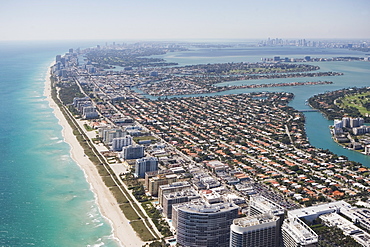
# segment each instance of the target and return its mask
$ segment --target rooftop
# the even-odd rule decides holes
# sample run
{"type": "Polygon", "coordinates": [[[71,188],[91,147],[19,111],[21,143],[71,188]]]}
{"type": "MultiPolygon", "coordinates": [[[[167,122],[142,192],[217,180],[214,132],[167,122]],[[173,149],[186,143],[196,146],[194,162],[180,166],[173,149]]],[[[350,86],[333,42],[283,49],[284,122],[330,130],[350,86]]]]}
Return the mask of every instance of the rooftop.
{"type": "Polygon", "coordinates": [[[292,217],[304,218],[312,216],[317,215],[317,216],[322,214],[336,211],[340,209],[340,208],[344,208],[349,209],[353,207],[345,201],[334,201],[336,202],[332,202],[313,206],[294,210],[288,211],[288,215],[292,217]]]}
{"type": "Polygon", "coordinates": [[[262,196],[256,195],[250,197],[250,205],[262,212],[270,212],[275,215],[285,214],[284,213],[284,208],[270,200],[262,196]]]}
{"type": "Polygon", "coordinates": [[[276,221],[280,218],[276,217],[278,216],[274,216],[270,214],[259,214],[261,215],[249,216],[245,217],[236,219],[233,221],[233,224],[238,226],[241,227],[248,227],[258,225],[260,225],[276,221]]]}
{"type": "Polygon", "coordinates": [[[219,203],[211,204],[208,203],[203,200],[197,200],[189,202],[176,206],[183,211],[186,211],[190,213],[209,214],[222,212],[226,212],[235,209],[239,209],[237,208],[239,207],[232,203],[223,202],[219,203]]]}
{"type": "Polygon", "coordinates": [[[312,244],[318,242],[318,235],[310,228],[303,222],[297,218],[293,217],[295,218],[287,218],[284,222],[282,226],[282,229],[286,231],[296,242],[301,244],[303,245],[312,244]]]}

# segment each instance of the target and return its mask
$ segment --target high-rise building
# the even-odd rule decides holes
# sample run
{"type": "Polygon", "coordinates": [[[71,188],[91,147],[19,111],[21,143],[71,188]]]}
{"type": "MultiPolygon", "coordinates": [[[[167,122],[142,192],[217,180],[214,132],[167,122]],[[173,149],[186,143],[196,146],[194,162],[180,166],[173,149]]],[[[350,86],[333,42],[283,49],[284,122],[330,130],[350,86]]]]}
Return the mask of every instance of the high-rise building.
{"type": "Polygon", "coordinates": [[[144,178],[145,176],[145,172],[148,172],[158,170],[158,159],[155,157],[147,157],[140,159],[136,160],[134,176],[144,178]]]}
{"type": "Polygon", "coordinates": [[[118,128],[109,129],[109,128],[107,129],[103,129],[101,132],[101,136],[104,143],[109,145],[110,144],[111,144],[114,138],[116,138],[123,137],[125,134],[123,130],[118,128]]]}
{"type": "Polygon", "coordinates": [[[85,97],[81,98],[76,97],[73,99],[73,103],[74,107],[79,108],[78,105],[84,102],[89,101],[90,101],[89,97],[85,97]]]}
{"type": "Polygon", "coordinates": [[[123,147],[121,154],[120,152],[120,154],[121,158],[126,159],[138,159],[144,157],[144,147],[140,145],[129,145],[131,146],[123,147]]]}
{"type": "Polygon", "coordinates": [[[163,195],[165,194],[183,190],[191,188],[191,186],[188,181],[184,181],[182,182],[176,182],[159,186],[158,191],[158,199],[161,206],[163,206],[163,195]]]}
{"type": "MultiPolygon", "coordinates": [[[[286,210],[282,207],[274,202],[262,196],[251,196],[249,202],[249,212],[247,212],[247,214],[253,216],[253,215],[257,215],[269,213],[274,216],[278,217],[277,225],[276,229],[275,227],[276,232],[275,236],[276,238],[275,242],[280,244],[282,243],[281,234],[281,227],[283,223],[286,210]]],[[[279,246],[279,244],[278,245],[275,246],[279,246]]]]}
{"type": "Polygon", "coordinates": [[[122,148],[127,146],[132,145],[133,141],[133,138],[129,135],[128,135],[121,137],[113,138],[112,143],[112,150],[115,151],[122,151],[122,148]]]}
{"type": "Polygon", "coordinates": [[[57,55],[56,58],[56,63],[61,62],[61,55],[57,55]]]}
{"type": "Polygon", "coordinates": [[[358,118],[358,121],[359,127],[364,125],[364,119],[362,118],[358,118]]]}
{"type": "Polygon", "coordinates": [[[365,148],[365,153],[366,155],[370,155],[370,145],[366,145],[365,148]]]}
{"type": "Polygon", "coordinates": [[[83,107],[82,110],[82,115],[84,119],[93,119],[98,117],[99,115],[94,106],[86,106],[88,107],[83,107]]]}
{"type": "Polygon", "coordinates": [[[298,218],[296,217],[287,217],[289,218],[285,219],[282,227],[283,247],[316,247],[318,243],[318,236],[314,231],[298,218]]]}
{"type": "Polygon", "coordinates": [[[145,175],[145,181],[144,185],[147,190],[149,187],[149,181],[150,179],[159,175],[162,175],[173,174],[173,172],[169,170],[156,170],[158,171],[146,172],[145,175]]]}
{"type": "Polygon", "coordinates": [[[177,231],[177,243],[182,246],[213,247],[228,247],[230,242],[230,225],[232,224],[233,220],[237,218],[239,208],[235,204],[222,202],[221,203],[209,204],[201,200],[187,203],[174,205],[172,208],[172,222],[177,231]]]}
{"type": "Polygon", "coordinates": [[[368,126],[363,125],[360,127],[352,128],[353,134],[356,135],[363,135],[367,133],[369,133],[370,127],[368,126]]]}
{"type": "Polygon", "coordinates": [[[163,196],[163,206],[162,204],[163,212],[164,216],[171,220],[172,216],[172,206],[181,203],[188,202],[192,200],[200,198],[199,194],[195,190],[191,188],[192,189],[186,189],[181,191],[165,194],[163,196]]]}
{"type": "Polygon", "coordinates": [[[278,240],[279,238],[275,235],[280,234],[279,227],[279,217],[272,215],[270,211],[270,213],[256,215],[235,219],[230,227],[230,247],[277,247],[281,245],[278,240]]]}
{"type": "Polygon", "coordinates": [[[158,194],[159,186],[175,182],[177,181],[178,177],[176,174],[158,174],[158,175],[153,177],[149,179],[148,180],[147,188],[150,195],[155,196],[159,195],[158,194]]]}
{"type": "Polygon", "coordinates": [[[263,214],[269,212],[270,212],[274,215],[279,217],[283,217],[285,213],[285,209],[283,207],[276,203],[270,200],[265,197],[257,195],[253,195],[251,196],[250,197],[249,203],[250,209],[250,215],[256,215],[263,214]]]}
{"type": "Polygon", "coordinates": [[[350,127],[353,128],[361,126],[359,124],[359,118],[350,118],[350,127]]]}
{"type": "Polygon", "coordinates": [[[343,128],[344,127],[343,124],[343,120],[335,119],[334,122],[334,128],[343,128]]]}
{"type": "Polygon", "coordinates": [[[346,128],[350,127],[350,119],[347,117],[343,117],[342,119],[343,123],[343,127],[347,127],[346,128]]]}

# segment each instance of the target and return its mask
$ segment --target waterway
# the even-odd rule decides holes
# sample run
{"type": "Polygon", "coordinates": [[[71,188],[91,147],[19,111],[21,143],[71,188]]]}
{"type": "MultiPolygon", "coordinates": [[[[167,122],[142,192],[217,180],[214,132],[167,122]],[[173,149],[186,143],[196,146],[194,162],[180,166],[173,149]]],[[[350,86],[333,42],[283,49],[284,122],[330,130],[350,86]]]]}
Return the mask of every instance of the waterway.
{"type": "MultiPolygon", "coordinates": [[[[297,110],[306,110],[311,108],[305,103],[310,97],[317,94],[349,87],[364,87],[370,85],[370,61],[334,61],[332,62],[313,62],[309,64],[320,66],[320,71],[325,71],[344,72],[343,76],[330,76],[310,78],[302,78],[270,79],[241,81],[220,83],[219,86],[232,85],[240,85],[276,83],[287,82],[326,81],[333,81],[334,84],[281,87],[277,87],[257,89],[240,89],[208,94],[202,94],[209,96],[243,93],[260,91],[279,92],[289,92],[294,93],[295,97],[289,104],[297,110]]],[[[236,62],[260,62],[262,58],[271,58],[275,56],[294,58],[302,58],[305,56],[329,58],[343,56],[366,57],[365,53],[356,51],[352,51],[345,49],[336,49],[304,47],[242,47],[244,48],[208,49],[194,49],[190,51],[182,52],[168,53],[164,55],[156,56],[164,59],[168,62],[177,62],[180,66],[196,64],[236,62]]],[[[329,150],[338,155],[342,155],[346,156],[351,160],[358,162],[366,166],[370,167],[370,157],[354,151],[345,149],[333,141],[328,127],[334,123],[328,120],[319,112],[305,112],[307,136],[311,144],[316,147],[329,150]]],[[[184,97],[197,96],[199,95],[182,95],[174,97],[184,97]]]]}

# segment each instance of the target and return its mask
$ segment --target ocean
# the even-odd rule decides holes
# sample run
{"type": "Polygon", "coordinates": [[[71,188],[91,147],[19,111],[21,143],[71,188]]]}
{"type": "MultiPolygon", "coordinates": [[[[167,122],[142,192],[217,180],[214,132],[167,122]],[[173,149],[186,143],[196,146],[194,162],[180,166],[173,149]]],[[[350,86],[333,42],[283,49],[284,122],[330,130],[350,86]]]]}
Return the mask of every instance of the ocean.
{"type": "MultiPolygon", "coordinates": [[[[112,235],[112,229],[108,221],[102,217],[95,202],[95,198],[86,180],[83,172],[70,156],[70,147],[63,139],[60,126],[43,94],[47,68],[54,59],[57,54],[64,54],[70,48],[85,48],[105,43],[91,42],[0,42],[0,117],[0,242],[1,246],[118,246],[112,235]]],[[[160,56],[170,62],[177,62],[181,65],[190,64],[225,62],[259,62],[261,57],[285,56],[292,57],[302,57],[306,55],[321,57],[341,56],[345,55],[366,56],[362,53],[340,49],[320,49],[295,47],[258,48],[247,47],[239,49],[196,49],[189,52],[170,53],[160,56]]],[[[344,76],[314,79],[318,80],[332,80],[334,84],[298,87],[263,88],[263,91],[292,91],[297,97],[289,104],[297,109],[309,109],[305,103],[306,99],[315,94],[351,86],[369,86],[370,62],[323,62],[318,64],[322,71],[330,71],[345,72],[344,76]]],[[[344,155],[369,167],[370,158],[352,151],[343,149],[331,140],[328,126],[332,122],[325,119],[319,112],[306,113],[308,138],[312,144],[321,148],[329,149],[340,155],[344,155]]],[[[237,82],[234,83],[263,83],[282,82],[282,78],[270,80],[237,82]]],[[[253,91],[248,89],[223,92],[217,94],[241,93],[253,91]]],[[[284,79],[284,81],[309,81],[309,78],[284,79]]]]}
{"type": "Polygon", "coordinates": [[[57,54],[64,54],[70,48],[77,48],[79,44],[88,47],[94,45],[86,43],[80,44],[64,42],[0,42],[0,49],[1,58],[0,63],[0,179],[0,246],[118,246],[112,235],[112,229],[108,221],[102,217],[95,202],[95,197],[87,183],[83,172],[70,157],[70,146],[64,142],[58,122],[44,95],[44,86],[47,69],[57,54]]]}

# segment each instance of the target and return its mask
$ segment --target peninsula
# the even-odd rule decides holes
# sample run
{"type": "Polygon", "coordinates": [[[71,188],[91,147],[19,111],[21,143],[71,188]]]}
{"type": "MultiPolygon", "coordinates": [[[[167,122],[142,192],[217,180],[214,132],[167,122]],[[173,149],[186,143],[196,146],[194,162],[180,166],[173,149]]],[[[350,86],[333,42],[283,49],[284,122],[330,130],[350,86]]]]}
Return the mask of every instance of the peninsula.
{"type": "MultiPolygon", "coordinates": [[[[303,114],[288,106],[294,94],[265,92],[207,97],[202,96],[152,100],[146,98],[136,91],[161,85],[155,91],[164,90],[171,85],[177,85],[172,92],[158,93],[158,95],[193,94],[200,92],[205,88],[215,87],[214,83],[251,76],[248,66],[256,67],[262,74],[258,78],[316,77],[318,72],[301,72],[319,68],[306,65],[293,65],[293,71],[286,71],[287,66],[279,64],[214,64],[183,67],[162,67],[166,62],[160,60],[161,66],[146,66],[147,60],[136,67],[130,66],[120,71],[105,70],[95,61],[112,61],[113,57],[93,61],[90,54],[104,54],[105,58],[116,51],[98,47],[84,50],[71,50],[64,55],[57,57],[50,70],[50,81],[45,92],[55,101],[50,103],[64,128],[64,136],[72,148],[72,156],[85,172],[88,180],[97,196],[97,202],[102,212],[112,223],[115,237],[125,246],[139,246],[146,243],[152,246],[177,245],[191,246],[202,245],[227,246],[238,241],[237,234],[247,234],[250,222],[261,222],[254,226],[266,230],[262,222],[268,221],[276,235],[264,235],[276,243],[283,242],[287,245],[302,242],[316,246],[319,241],[318,234],[307,225],[317,226],[318,215],[337,212],[332,208],[343,208],[342,212],[346,218],[358,219],[356,215],[365,212],[354,205],[359,202],[367,202],[370,190],[369,169],[344,157],[311,146],[306,138],[303,114]],[[307,224],[300,220],[306,207],[310,207],[310,212],[317,212],[307,224]],[[296,240],[297,234],[303,238],[296,240]],[[165,80],[170,84],[161,84],[165,80]],[[217,235],[214,229],[217,225],[217,235]]],[[[363,228],[347,223],[357,231],[348,239],[341,231],[335,231],[335,237],[355,247],[370,237],[366,229],[369,224],[368,218],[356,222],[363,228]]],[[[320,241],[331,242],[336,241],[326,235],[331,229],[327,220],[320,218],[320,241]]],[[[136,46],[154,49],[150,44],[124,46],[125,64],[131,64],[129,54],[138,52],[136,46]]],[[[306,82],[299,86],[312,85],[331,82],[306,82]]],[[[341,75],[335,72],[319,72],[328,75],[341,75]]],[[[280,86],[286,86],[291,84],[282,82],[280,86]]]]}
{"type": "Polygon", "coordinates": [[[329,120],[334,120],[334,124],[331,127],[331,132],[334,140],[345,148],[354,150],[362,153],[366,155],[370,155],[370,127],[363,124],[370,122],[370,90],[369,86],[364,88],[348,88],[322,94],[320,94],[310,98],[308,102],[314,108],[320,110],[329,120]]]}

